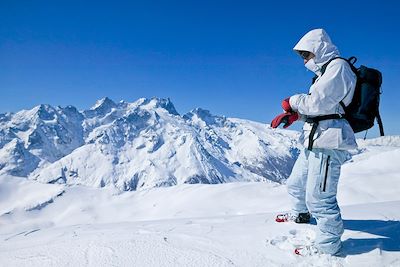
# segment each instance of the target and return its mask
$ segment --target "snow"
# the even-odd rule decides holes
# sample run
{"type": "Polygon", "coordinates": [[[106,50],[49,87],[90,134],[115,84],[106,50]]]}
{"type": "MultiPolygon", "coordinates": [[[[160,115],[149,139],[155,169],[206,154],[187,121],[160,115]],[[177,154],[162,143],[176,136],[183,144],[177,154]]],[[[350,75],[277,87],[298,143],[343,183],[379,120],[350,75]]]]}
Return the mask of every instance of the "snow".
{"type": "Polygon", "coordinates": [[[315,237],[316,223],[308,225],[289,223],[275,223],[274,218],[277,213],[288,210],[290,206],[285,185],[273,182],[243,182],[215,184],[183,184],[174,186],[143,189],[135,191],[123,191],[114,186],[107,186],[99,188],[64,184],[43,184],[23,178],[3,176],[0,182],[0,261],[2,266],[400,266],[400,260],[400,186],[398,182],[400,178],[400,150],[393,140],[399,137],[390,137],[366,141],[358,140],[360,148],[354,152],[353,160],[344,164],[338,191],[338,200],[341,207],[345,228],[343,237],[344,257],[334,257],[327,255],[317,255],[306,257],[294,255],[293,250],[296,244],[311,242],[315,237]]]}
{"type": "Polygon", "coordinates": [[[44,105],[12,114],[0,114],[0,266],[288,266],[400,266],[400,136],[390,136],[358,141],[359,148],[351,152],[353,159],[343,165],[338,192],[338,199],[345,227],[343,238],[343,256],[316,255],[308,257],[299,257],[292,252],[297,244],[311,244],[315,238],[316,228],[315,222],[308,225],[275,222],[275,216],[290,209],[285,183],[299,151],[298,132],[271,128],[267,125],[247,120],[214,115],[209,111],[197,108],[181,117],[169,99],[143,98],[131,103],[103,98],[89,110],[79,111],[73,106],[63,108],[44,105]]]}
{"type": "Polygon", "coordinates": [[[22,178],[5,176],[0,178],[0,214],[5,215],[21,210],[28,211],[35,209],[39,209],[50,203],[55,198],[59,196],[64,192],[64,188],[62,186],[48,185],[42,184],[24,179],[22,178]]]}

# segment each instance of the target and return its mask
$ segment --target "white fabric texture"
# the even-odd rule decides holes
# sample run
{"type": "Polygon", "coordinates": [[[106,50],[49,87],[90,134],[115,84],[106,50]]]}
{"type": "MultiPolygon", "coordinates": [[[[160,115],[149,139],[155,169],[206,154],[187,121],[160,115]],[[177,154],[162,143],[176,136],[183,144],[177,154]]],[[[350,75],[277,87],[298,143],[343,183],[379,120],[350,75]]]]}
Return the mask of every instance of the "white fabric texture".
{"type": "Polygon", "coordinates": [[[341,168],[342,164],[351,158],[350,152],[341,150],[319,149],[314,149],[310,151],[304,148],[301,152],[294,166],[291,174],[287,181],[287,188],[292,204],[292,214],[310,212],[317,222],[318,228],[315,246],[323,253],[334,255],[340,251],[341,247],[341,237],[343,233],[343,224],[340,209],[338,205],[336,197],[341,168]]]}
{"type": "MultiPolygon", "coordinates": [[[[289,101],[292,109],[298,112],[302,118],[333,114],[344,114],[344,110],[339,103],[343,100],[345,106],[350,103],[353,96],[356,83],[356,76],[347,62],[341,59],[336,59],[330,62],[322,76],[320,70],[324,64],[333,58],[340,56],[339,52],[327,34],[323,29],[317,29],[309,32],[295,45],[294,50],[299,51],[299,50],[311,52],[316,56],[305,64],[318,75],[316,82],[310,87],[309,94],[298,94],[291,97],[289,101]]],[[[353,130],[349,124],[345,119],[340,119],[336,120],[331,120],[321,121],[314,137],[314,143],[313,147],[318,148],[337,149],[344,150],[353,149],[357,147],[353,130]]],[[[301,140],[305,146],[308,146],[308,138],[312,125],[308,123],[305,123],[301,140]]]]}

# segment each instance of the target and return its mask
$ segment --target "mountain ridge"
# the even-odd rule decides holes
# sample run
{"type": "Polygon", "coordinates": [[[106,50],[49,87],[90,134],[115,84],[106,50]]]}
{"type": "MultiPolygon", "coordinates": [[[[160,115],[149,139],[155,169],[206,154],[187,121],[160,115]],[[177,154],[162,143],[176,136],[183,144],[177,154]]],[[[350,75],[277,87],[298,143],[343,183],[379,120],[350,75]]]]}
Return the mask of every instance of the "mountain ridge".
{"type": "Polygon", "coordinates": [[[39,105],[30,110],[24,110],[14,113],[0,114],[0,153],[7,161],[0,162],[0,175],[4,174],[20,176],[46,183],[81,184],[94,187],[115,186],[123,190],[132,190],[188,183],[221,183],[239,181],[264,181],[283,182],[287,177],[298,153],[297,132],[277,129],[272,130],[268,125],[254,122],[214,115],[208,110],[196,108],[181,116],[169,98],[141,98],[131,103],[123,101],[117,103],[106,97],[99,100],[89,109],[80,111],[73,106],[61,107],[53,107],[49,105],[39,105]],[[13,141],[19,144],[19,154],[16,148],[8,146],[5,150],[4,146],[13,141]],[[25,167],[22,163],[28,160],[32,163],[25,167]],[[12,166],[7,162],[16,162],[12,166]]]}

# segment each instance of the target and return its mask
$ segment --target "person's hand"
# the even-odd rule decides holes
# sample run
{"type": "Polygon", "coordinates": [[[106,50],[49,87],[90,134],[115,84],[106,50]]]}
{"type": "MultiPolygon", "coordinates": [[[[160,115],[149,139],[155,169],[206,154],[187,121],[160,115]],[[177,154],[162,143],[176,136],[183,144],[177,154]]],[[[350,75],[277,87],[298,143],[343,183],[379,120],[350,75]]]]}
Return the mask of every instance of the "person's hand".
{"type": "Polygon", "coordinates": [[[271,127],[273,128],[277,128],[281,123],[284,123],[283,128],[287,128],[288,127],[292,124],[299,119],[298,113],[282,113],[274,118],[271,123],[271,127]]]}
{"type": "Polygon", "coordinates": [[[285,99],[284,99],[281,104],[282,107],[285,112],[289,113],[293,113],[293,111],[290,105],[289,99],[291,98],[289,97],[285,99]]]}

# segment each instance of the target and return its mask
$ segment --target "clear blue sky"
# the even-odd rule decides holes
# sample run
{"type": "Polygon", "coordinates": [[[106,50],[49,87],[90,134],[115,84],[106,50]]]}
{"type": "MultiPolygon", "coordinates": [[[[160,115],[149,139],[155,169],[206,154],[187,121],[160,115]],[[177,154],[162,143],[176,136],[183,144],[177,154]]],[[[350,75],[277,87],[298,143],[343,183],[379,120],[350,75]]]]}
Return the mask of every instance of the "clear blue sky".
{"type": "Polygon", "coordinates": [[[400,134],[400,127],[398,111],[400,92],[400,18],[398,1],[178,1],[17,1],[5,0],[0,2],[0,113],[30,108],[42,103],[65,106],[71,104],[81,109],[89,108],[98,99],[107,96],[116,101],[122,100],[133,101],[141,97],[170,97],[178,111],[182,114],[196,107],[208,109],[215,114],[244,118],[267,123],[280,112],[280,100],[295,93],[307,92],[312,74],[305,69],[300,58],[291,49],[304,33],[314,28],[324,28],[345,57],[356,55],[361,63],[383,71],[384,79],[381,111],[387,134],[400,134]]]}

